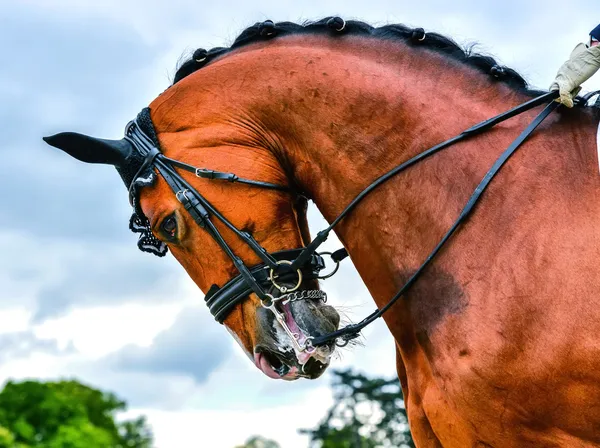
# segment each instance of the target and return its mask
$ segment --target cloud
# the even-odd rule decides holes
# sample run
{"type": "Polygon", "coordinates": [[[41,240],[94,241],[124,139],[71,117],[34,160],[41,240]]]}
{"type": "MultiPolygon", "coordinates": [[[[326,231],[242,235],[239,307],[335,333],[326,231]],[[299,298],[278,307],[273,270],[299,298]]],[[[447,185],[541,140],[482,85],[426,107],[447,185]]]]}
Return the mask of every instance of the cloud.
{"type": "Polygon", "coordinates": [[[113,167],[86,165],[43,143],[41,136],[64,130],[72,130],[110,138],[119,138],[125,125],[147,102],[148,83],[141,74],[161,53],[161,43],[149,43],[127,24],[109,18],[79,17],[75,20],[67,14],[48,15],[42,8],[31,8],[24,2],[3,6],[0,18],[0,41],[11,43],[2,50],[5,63],[0,70],[0,120],[3,124],[3,140],[0,146],[0,190],[4,191],[0,216],[0,238],[5,256],[0,259],[3,290],[0,296],[0,306],[25,305],[34,312],[34,322],[61,315],[74,307],[141,301],[177,300],[178,285],[185,274],[173,260],[159,260],[138,251],[136,245],[137,237],[128,230],[128,221],[131,211],[124,186],[113,167]]]}
{"type": "Polygon", "coordinates": [[[0,296],[0,306],[26,306],[33,311],[36,322],[63,314],[75,307],[123,303],[130,301],[178,301],[178,285],[187,283],[185,273],[171,257],[160,259],[139,252],[136,246],[137,237],[128,230],[128,222],[131,211],[124,186],[113,167],[84,164],[43,143],[40,137],[57,131],[72,130],[110,138],[120,138],[124,126],[148,101],[147,93],[153,80],[142,75],[161,55],[162,42],[150,43],[127,24],[110,17],[74,17],[64,13],[49,14],[42,8],[33,8],[21,2],[2,6],[0,17],[0,41],[11,43],[3,48],[3,59],[10,62],[0,68],[0,118],[3,138],[0,147],[0,190],[4,192],[0,212],[0,238],[5,256],[0,257],[2,292],[0,296]]]}
{"type": "Polygon", "coordinates": [[[126,244],[94,242],[82,243],[59,239],[39,238],[20,233],[4,233],[0,231],[0,243],[4,256],[0,257],[0,283],[2,287],[0,294],[0,307],[25,307],[32,313],[33,321],[38,323],[48,318],[61,316],[73,309],[105,305],[118,305],[130,302],[150,304],[163,303],[180,303],[185,300],[187,287],[191,291],[197,291],[196,287],[173,257],[158,258],[139,251],[133,240],[126,244]]]}
{"type": "Polygon", "coordinates": [[[138,248],[132,247],[128,248],[105,246],[90,250],[88,245],[88,250],[64,261],[60,278],[42,285],[38,291],[37,300],[38,307],[34,318],[38,321],[50,317],[56,317],[76,306],[81,307],[97,305],[118,304],[130,301],[149,303],[176,301],[181,300],[180,278],[182,274],[178,272],[181,268],[170,263],[158,263],[165,260],[142,260],[136,252],[138,248]]]}
{"type": "Polygon", "coordinates": [[[134,345],[127,345],[119,351],[107,357],[106,362],[115,368],[124,371],[163,374],[180,375],[193,378],[196,383],[201,384],[226,360],[231,353],[231,344],[225,332],[205,311],[198,308],[189,308],[182,311],[171,328],[158,334],[150,347],[142,347],[134,345]]]}
{"type": "Polygon", "coordinates": [[[0,362],[4,363],[18,359],[29,357],[32,353],[42,353],[52,355],[59,355],[72,354],[75,349],[71,346],[61,349],[55,339],[42,339],[35,336],[32,331],[21,331],[12,333],[0,334],[0,362]]]}
{"type": "Polygon", "coordinates": [[[105,137],[119,138],[125,125],[147,102],[142,98],[147,85],[139,75],[140,70],[159,55],[158,47],[148,45],[131,29],[107,21],[89,19],[73,22],[65,20],[48,21],[45,16],[21,6],[4,7],[0,20],[0,41],[12,43],[2,49],[4,61],[11,61],[0,70],[0,120],[3,124],[3,139],[0,151],[3,161],[0,167],[0,190],[13,192],[3,196],[3,209],[0,215],[0,228],[28,232],[34,235],[75,239],[106,239],[123,237],[129,215],[126,190],[113,168],[84,165],[42,142],[41,137],[58,131],[73,130],[105,137]]]}
{"type": "MultiPolygon", "coordinates": [[[[3,193],[0,209],[0,312],[11,306],[33,311],[38,322],[85,306],[92,315],[95,304],[117,308],[124,303],[178,303],[181,285],[188,285],[193,298],[198,291],[172,257],[160,259],[138,252],[126,224],[130,212],[124,187],[113,168],[83,164],[40,142],[41,135],[69,129],[107,138],[120,138],[125,123],[167,86],[180,54],[190,49],[230,44],[240,31],[256,21],[265,19],[302,21],[334,14],[381,24],[398,22],[442,32],[462,43],[480,41],[482,49],[522,73],[536,86],[546,87],[571,50],[597,22],[594,14],[571,14],[566,24],[564,8],[555,0],[526,2],[510,0],[494,4],[472,0],[415,2],[403,0],[346,0],[291,2],[257,0],[252,2],[138,1],[107,0],[100,2],[29,0],[10,2],[0,0],[0,41],[4,42],[0,72],[0,118],[2,125],[0,184],[3,193]]],[[[183,446],[198,435],[197,421],[205,421],[200,428],[207,445],[219,447],[236,445],[256,430],[278,429],[273,436],[288,446],[307,446],[295,433],[295,417],[312,415],[325,409],[323,396],[310,389],[328,381],[286,383],[267,380],[244,356],[225,331],[207,315],[195,309],[180,316],[172,327],[158,334],[150,347],[129,345],[100,360],[76,354],[77,367],[62,358],[55,340],[35,338],[29,330],[0,336],[1,371],[14,376],[72,374],[117,392],[133,405],[175,409],[168,421],[155,422],[161,446],[183,446]],[[222,422],[244,421],[244,437],[224,439],[222,422]],[[181,409],[189,406],[206,409],[181,423],[181,409]],[[302,408],[299,397],[310,397],[302,408]],[[268,415],[255,411],[270,408],[268,415]],[[276,408],[282,403],[290,408],[276,408]]],[[[394,345],[389,332],[381,320],[364,331],[367,347],[344,352],[343,365],[363,366],[369,374],[391,375],[394,367],[394,345]]],[[[348,260],[339,274],[324,285],[333,303],[353,306],[352,318],[359,320],[375,307],[348,260]]],[[[592,11],[592,2],[580,0],[569,3],[569,11],[592,11]]],[[[600,74],[585,84],[586,89],[600,88],[600,74]]],[[[139,319],[132,312],[131,331],[141,333],[139,319]]],[[[110,332],[110,317],[107,323],[84,331],[110,332]]],[[[123,333],[123,344],[138,340],[123,333]]],[[[59,320],[66,327],[71,323],[59,320]]]]}

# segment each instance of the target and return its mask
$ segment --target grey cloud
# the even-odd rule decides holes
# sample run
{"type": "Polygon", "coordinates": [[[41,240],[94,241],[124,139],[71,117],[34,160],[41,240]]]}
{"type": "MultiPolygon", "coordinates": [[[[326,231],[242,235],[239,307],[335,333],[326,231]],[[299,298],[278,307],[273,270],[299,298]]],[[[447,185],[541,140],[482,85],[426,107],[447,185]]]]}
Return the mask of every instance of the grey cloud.
{"type": "MultiPolygon", "coordinates": [[[[59,100],[56,106],[59,112],[71,110],[70,116],[64,118],[102,128],[102,124],[112,121],[115,104],[122,110],[124,97],[131,101],[142,96],[144,67],[150,67],[162,48],[159,44],[149,45],[130,27],[112,21],[95,18],[72,20],[62,17],[56,17],[51,21],[38,11],[16,3],[12,8],[3,8],[3,14],[0,18],[0,40],[11,43],[5,50],[4,58],[12,62],[2,70],[2,78],[10,87],[9,99],[28,101],[24,103],[15,102],[6,109],[9,113],[11,109],[23,110],[28,117],[54,123],[61,122],[62,116],[44,116],[50,110],[44,99],[59,100]],[[74,104],[60,104],[60,99],[74,104]]],[[[144,103],[134,106],[135,111],[144,103]]]]}
{"type": "Polygon", "coordinates": [[[175,411],[179,411],[187,406],[190,395],[197,393],[198,387],[193,378],[177,376],[157,376],[154,372],[146,373],[137,371],[125,372],[119,372],[99,370],[90,371],[86,369],[79,373],[86,378],[92,380],[94,384],[102,384],[108,390],[114,391],[126,400],[130,408],[139,407],[175,411]]]}
{"type": "MultiPolygon", "coordinates": [[[[3,197],[0,212],[0,228],[23,231],[39,237],[59,237],[71,240],[89,241],[90,240],[132,242],[132,236],[128,229],[128,222],[131,211],[128,205],[126,191],[115,170],[110,167],[88,166],[68,159],[66,155],[59,154],[50,156],[41,152],[38,158],[39,162],[29,164],[15,163],[15,159],[8,160],[4,165],[0,179],[0,188],[10,193],[3,197]],[[60,168],[55,166],[61,163],[65,165],[60,168]]],[[[42,150],[50,152],[46,147],[42,150]]]]}
{"type": "Polygon", "coordinates": [[[366,303],[367,302],[374,303],[367,289],[356,275],[356,271],[351,260],[347,259],[342,262],[342,263],[338,272],[332,277],[321,282],[321,288],[325,291],[335,294],[336,302],[345,303],[349,298],[364,297],[366,303]],[[349,282],[348,279],[353,277],[356,278],[357,282],[349,282]]]}
{"type": "Polygon", "coordinates": [[[190,397],[197,393],[200,388],[191,377],[157,375],[153,372],[148,372],[115,370],[105,363],[92,362],[79,360],[65,363],[64,368],[65,374],[79,378],[84,378],[88,382],[106,390],[112,391],[125,400],[130,408],[140,407],[167,410],[180,410],[187,405],[190,397]]]}
{"type": "Polygon", "coordinates": [[[64,349],[60,349],[56,340],[52,339],[42,339],[38,338],[30,331],[21,331],[12,333],[0,334],[0,362],[9,362],[16,359],[25,358],[34,353],[43,353],[55,355],[69,354],[75,351],[74,347],[70,346],[64,349]]]}
{"type": "Polygon", "coordinates": [[[130,248],[110,250],[110,246],[97,247],[62,263],[62,271],[58,281],[44,282],[37,294],[37,309],[33,319],[39,321],[60,315],[72,308],[99,305],[119,304],[125,302],[157,303],[162,302],[178,302],[183,272],[173,259],[158,259],[149,254],[138,253],[137,247],[133,244],[130,248]]]}
{"type": "Polygon", "coordinates": [[[84,164],[43,143],[40,137],[58,131],[71,130],[109,138],[119,138],[126,123],[147,105],[149,86],[156,79],[145,72],[155,65],[165,44],[160,39],[151,44],[127,23],[109,18],[81,17],[75,19],[67,14],[48,15],[44,9],[18,2],[2,6],[0,16],[0,38],[3,60],[0,70],[0,119],[2,126],[0,177],[0,238],[5,242],[0,260],[0,305],[20,305],[35,310],[34,320],[38,321],[65,313],[74,307],[122,303],[128,301],[150,301],[177,300],[178,290],[171,285],[180,285],[185,273],[170,256],[162,260],[139,252],[136,246],[137,237],[128,230],[128,221],[131,211],[124,186],[113,167],[84,164]],[[18,244],[10,239],[19,236],[18,244]]]}
{"type": "Polygon", "coordinates": [[[64,240],[51,240],[14,234],[4,234],[0,232],[0,245],[3,249],[0,258],[0,307],[21,306],[34,311],[34,321],[38,322],[50,317],[57,317],[74,308],[104,305],[114,305],[129,302],[151,303],[178,302],[184,294],[181,288],[188,288],[192,282],[172,256],[160,258],[139,251],[135,243],[136,237],[132,234],[128,244],[112,244],[101,242],[75,243],[64,240]]]}
{"type": "Polygon", "coordinates": [[[182,311],[171,328],[159,334],[154,340],[151,346],[146,348],[132,345],[127,346],[116,353],[109,356],[106,361],[113,367],[124,371],[178,375],[193,378],[196,383],[200,384],[230,356],[232,347],[228,335],[217,323],[212,320],[206,311],[195,308],[189,308],[182,311]]]}
{"type": "Polygon", "coordinates": [[[3,51],[3,60],[11,62],[0,69],[0,120],[3,124],[3,139],[0,152],[4,157],[0,170],[0,189],[5,192],[0,209],[0,228],[24,231],[41,236],[57,236],[82,240],[123,238],[129,217],[126,190],[112,167],[87,166],[48,146],[40,140],[42,136],[59,131],[72,130],[105,137],[118,138],[127,122],[147,103],[146,91],[150,77],[143,77],[144,70],[161,54],[159,45],[149,46],[133,29],[110,21],[91,18],[74,21],[60,18],[51,22],[36,10],[17,4],[4,8],[0,18],[0,41],[10,43],[3,51]]]}

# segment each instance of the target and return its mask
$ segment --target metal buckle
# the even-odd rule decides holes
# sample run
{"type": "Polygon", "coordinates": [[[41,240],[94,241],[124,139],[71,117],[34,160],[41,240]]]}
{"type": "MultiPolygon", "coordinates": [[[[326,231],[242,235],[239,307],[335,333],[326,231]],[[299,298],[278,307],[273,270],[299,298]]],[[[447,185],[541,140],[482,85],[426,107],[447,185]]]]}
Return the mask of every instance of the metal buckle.
{"type": "Polygon", "coordinates": [[[204,168],[196,168],[195,171],[195,175],[198,177],[203,178],[207,178],[211,179],[214,178],[214,172],[215,171],[204,168]]]}
{"type": "Polygon", "coordinates": [[[184,203],[183,202],[182,198],[180,198],[180,195],[184,196],[186,200],[189,200],[186,193],[190,191],[186,189],[183,190],[181,190],[175,193],[176,198],[180,203],[184,203]]]}

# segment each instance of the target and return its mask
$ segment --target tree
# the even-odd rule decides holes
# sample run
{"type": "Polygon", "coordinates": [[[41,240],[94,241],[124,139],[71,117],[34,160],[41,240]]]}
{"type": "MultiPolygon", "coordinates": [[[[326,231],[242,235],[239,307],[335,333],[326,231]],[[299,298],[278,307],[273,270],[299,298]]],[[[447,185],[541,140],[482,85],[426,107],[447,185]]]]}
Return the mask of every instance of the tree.
{"type": "Polygon", "coordinates": [[[152,443],[152,433],[143,418],[119,423],[115,422],[116,412],[125,410],[126,404],[112,394],[100,391],[75,381],[45,382],[31,381],[8,382],[0,394],[0,448],[146,448],[150,448],[152,443]]]}
{"type": "Polygon", "coordinates": [[[369,378],[361,374],[355,373],[349,369],[344,371],[333,371],[334,379],[333,384],[334,404],[316,428],[312,429],[301,429],[300,432],[310,436],[311,447],[330,448],[375,448],[384,447],[405,448],[414,447],[410,433],[400,385],[398,379],[369,378]]]}
{"type": "Polygon", "coordinates": [[[13,434],[7,429],[3,427],[0,427],[0,448],[12,448],[15,444],[15,442],[13,434]]]}
{"type": "Polygon", "coordinates": [[[141,416],[137,420],[125,421],[121,423],[119,430],[121,437],[123,448],[151,448],[153,437],[151,430],[146,421],[145,417],[141,416]]]}
{"type": "Polygon", "coordinates": [[[237,446],[236,448],[280,448],[280,445],[276,442],[265,438],[260,436],[252,436],[246,441],[244,445],[237,446]]]}

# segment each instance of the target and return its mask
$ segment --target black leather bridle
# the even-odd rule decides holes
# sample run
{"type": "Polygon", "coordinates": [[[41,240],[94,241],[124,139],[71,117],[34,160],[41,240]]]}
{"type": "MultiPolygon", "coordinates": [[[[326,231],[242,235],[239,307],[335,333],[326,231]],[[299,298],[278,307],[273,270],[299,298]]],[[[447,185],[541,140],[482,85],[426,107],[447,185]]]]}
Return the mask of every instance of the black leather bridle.
{"type": "MultiPolygon", "coordinates": [[[[240,274],[220,288],[211,288],[205,299],[211,313],[221,324],[231,310],[253,292],[257,295],[264,307],[272,311],[278,321],[289,335],[298,350],[313,350],[317,347],[333,342],[343,345],[357,337],[363,328],[384,314],[414,283],[426,267],[470,213],[492,179],[508,159],[544,119],[560,104],[553,101],[558,95],[556,91],[544,94],[495,117],[484,121],[408,160],[376,179],[351,201],[341,213],[305,247],[269,254],[248,232],[240,231],[223,216],[195,189],[177,172],[177,168],[194,173],[197,177],[241,183],[262,188],[293,192],[289,187],[265,182],[240,178],[234,174],[198,168],[165,156],[135,120],[127,125],[125,138],[131,142],[144,160],[130,186],[130,195],[135,202],[134,184],[144,171],[153,168],[163,177],[177,198],[199,226],[206,230],[233,262],[240,274]],[[326,264],[317,250],[337,224],[348,215],[365,196],[392,177],[422,160],[457,142],[478,134],[508,119],[540,105],[550,102],[498,158],[477,187],[457,219],[438,244],[400,290],[390,300],[385,306],[377,310],[361,321],[326,335],[313,337],[309,336],[305,345],[300,345],[285,323],[283,316],[276,303],[305,298],[324,298],[313,290],[304,294],[299,288],[304,279],[325,278],[319,274],[326,264]],[[220,221],[251,248],[263,262],[250,268],[233,252],[211,220],[211,215],[220,221]],[[274,287],[280,292],[277,297],[267,292],[274,287]]],[[[344,248],[330,255],[336,265],[348,255],[344,248]]]]}

